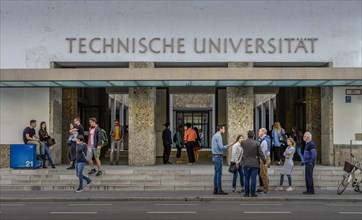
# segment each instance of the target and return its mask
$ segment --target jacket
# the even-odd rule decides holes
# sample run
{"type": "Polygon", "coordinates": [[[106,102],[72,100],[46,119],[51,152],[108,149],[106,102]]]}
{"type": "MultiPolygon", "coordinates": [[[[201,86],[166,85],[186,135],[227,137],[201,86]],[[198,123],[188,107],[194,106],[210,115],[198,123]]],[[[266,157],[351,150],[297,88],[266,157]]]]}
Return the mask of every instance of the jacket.
{"type": "MultiPolygon", "coordinates": [[[[97,126],[95,129],[94,139],[94,143],[97,143],[97,146],[93,146],[96,148],[98,146],[102,146],[102,142],[101,138],[100,138],[102,134],[101,135],[102,130],[101,128],[97,126]]],[[[89,128],[89,132],[88,145],[90,148],[91,144],[91,128],[89,128]]]]}
{"type": "Polygon", "coordinates": [[[76,162],[86,162],[86,158],[85,156],[87,153],[87,144],[83,142],[81,144],[77,144],[76,147],[76,162]]]}
{"type": "Polygon", "coordinates": [[[238,142],[236,142],[232,147],[232,153],[231,162],[235,162],[236,164],[240,164],[243,156],[243,149],[240,143],[238,142]]]}
{"type": "Polygon", "coordinates": [[[259,168],[260,166],[259,161],[259,157],[266,165],[266,160],[264,155],[260,147],[258,142],[252,139],[248,138],[242,142],[243,150],[243,156],[242,158],[241,165],[248,167],[259,168]]]}
{"type": "Polygon", "coordinates": [[[314,142],[313,141],[309,141],[308,143],[307,141],[305,148],[304,153],[303,157],[304,155],[304,162],[307,163],[314,163],[316,162],[317,154],[317,153],[314,142]]]}
{"type": "Polygon", "coordinates": [[[172,140],[171,133],[170,129],[166,128],[163,131],[162,135],[163,145],[170,145],[172,144],[172,140]]]}
{"type": "MultiPolygon", "coordinates": [[[[123,126],[119,125],[119,130],[118,134],[121,139],[122,141],[124,136],[124,131],[123,126]]],[[[112,141],[115,141],[114,134],[115,130],[116,130],[115,127],[116,126],[113,126],[110,133],[114,135],[112,135],[111,136],[112,141]]]]}

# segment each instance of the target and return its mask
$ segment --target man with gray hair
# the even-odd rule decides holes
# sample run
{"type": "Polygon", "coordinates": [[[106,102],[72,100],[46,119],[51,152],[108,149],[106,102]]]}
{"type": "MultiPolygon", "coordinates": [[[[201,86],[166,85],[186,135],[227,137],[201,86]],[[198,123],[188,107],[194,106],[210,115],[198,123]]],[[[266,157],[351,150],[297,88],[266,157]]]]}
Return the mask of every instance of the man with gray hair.
{"type": "Polygon", "coordinates": [[[303,194],[310,195],[314,194],[313,172],[317,156],[317,153],[315,145],[313,141],[312,140],[312,134],[309,132],[305,132],[303,139],[306,143],[305,149],[304,152],[305,170],[305,175],[306,187],[307,191],[303,192],[303,194]]]}
{"type": "Polygon", "coordinates": [[[266,161],[266,163],[263,162],[261,158],[260,159],[260,178],[262,179],[263,185],[263,192],[261,192],[261,195],[265,195],[269,193],[269,189],[268,188],[269,184],[268,173],[268,167],[270,163],[271,159],[270,158],[271,142],[270,138],[267,134],[267,130],[264,128],[260,128],[258,134],[261,140],[260,143],[260,147],[265,157],[266,161]]]}

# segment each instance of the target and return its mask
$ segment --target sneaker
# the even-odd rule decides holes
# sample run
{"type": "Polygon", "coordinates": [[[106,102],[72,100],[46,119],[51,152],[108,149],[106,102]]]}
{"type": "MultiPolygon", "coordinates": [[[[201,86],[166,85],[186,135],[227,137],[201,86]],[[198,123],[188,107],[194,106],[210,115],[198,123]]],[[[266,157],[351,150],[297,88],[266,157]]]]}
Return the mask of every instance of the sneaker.
{"type": "Polygon", "coordinates": [[[264,191],[262,190],[264,189],[259,189],[255,192],[259,192],[259,193],[264,191]]]}
{"type": "Polygon", "coordinates": [[[83,189],[78,189],[74,192],[78,193],[83,192],[83,189]]]}
{"type": "Polygon", "coordinates": [[[111,160],[110,163],[111,167],[113,164],[113,162],[111,160]]]}
{"type": "Polygon", "coordinates": [[[244,187],[241,187],[239,192],[242,193],[240,192],[244,192],[244,187]]]}
{"type": "Polygon", "coordinates": [[[268,192],[261,192],[260,194],[261,196],[265,196],[269,194],[269,190],[268,192]]]}
{"type": "Polygon", "coordinates": [[[96,175],[97,176],[99,176],[103,174],[102,171],[98,171],[96,175]]]}
{"type": "Polygon", "coordinates": [[[91,180],[84,186],[88,187],[92,184],[92,180],[91,180]]]}
{"type": "Polygon", "coordinates": [[[69,170],[75,169],[75,165],[73,163],[71,166],[66,169],[69,170]]]}
{"type": "Polygon", "coordinates": [[[259,196],[255,194],[251,194],[250,198],[251,197],[257,197],[259,196]]]}
{"type": "Polygon", "coordinates": [[[294,190],[293,187],[289,187],[285,190],[288,191],[293,191],[294,190]]]}
{"type": "Polygon", "coordinates": [[[95,168],[91,170],[88,174],[91,175],[97,172],[95,168]]]}
{"type": "Polygon", "coordinates": [[[277,186],[275,190],[278,191],[282,191],[283,189],[283,187],[282,186],[278,186],[278,188],[277,186]]]}
{"type": "Polygon", "coordinates": [[[236,192],[236,188],[232,188],[232,192],[236,192]]]}
{"type": "Polygon", "coordinates": [[[244,197],[250,197],[249,194],[244,194],[244,197]]]}

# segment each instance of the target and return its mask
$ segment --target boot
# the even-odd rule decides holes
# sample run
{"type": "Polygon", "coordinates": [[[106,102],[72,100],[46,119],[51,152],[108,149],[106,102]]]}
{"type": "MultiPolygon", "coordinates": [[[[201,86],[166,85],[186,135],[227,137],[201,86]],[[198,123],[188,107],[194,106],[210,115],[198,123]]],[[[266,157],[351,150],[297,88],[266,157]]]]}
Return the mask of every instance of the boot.
{"type": "Polygon", "coordinates": [[[42,168],[46,168],[44,169],[48,168],[46,166],[46,161],[42,161],[42,168]]]}
{"type": "Polygon", "coordinates": [[[53,169],[56,168],[54,164],[52,162],[51,166],[53,169]]]}

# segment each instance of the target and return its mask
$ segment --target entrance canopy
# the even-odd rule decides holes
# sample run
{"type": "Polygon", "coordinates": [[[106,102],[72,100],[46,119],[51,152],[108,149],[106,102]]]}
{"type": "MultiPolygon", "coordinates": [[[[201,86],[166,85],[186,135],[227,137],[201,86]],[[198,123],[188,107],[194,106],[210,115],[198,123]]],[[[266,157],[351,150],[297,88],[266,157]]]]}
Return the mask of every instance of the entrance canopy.
{"type": "Polygon", "coordinates": [[[67,68],[45,69],[1,69],[0,76],[0,87],[164,87],[193,86],[198,87],[203,86],[214,87],[237,86],[256,87],[265,86],[288,87],[295,86],[300,87],[313,86],[317,87],[330,86],[362,86],[362,68],[340,68],[306,67],[278,67],[226,68],[218,67],[212,68],[188,67],[182,68],[67,68]]]}

